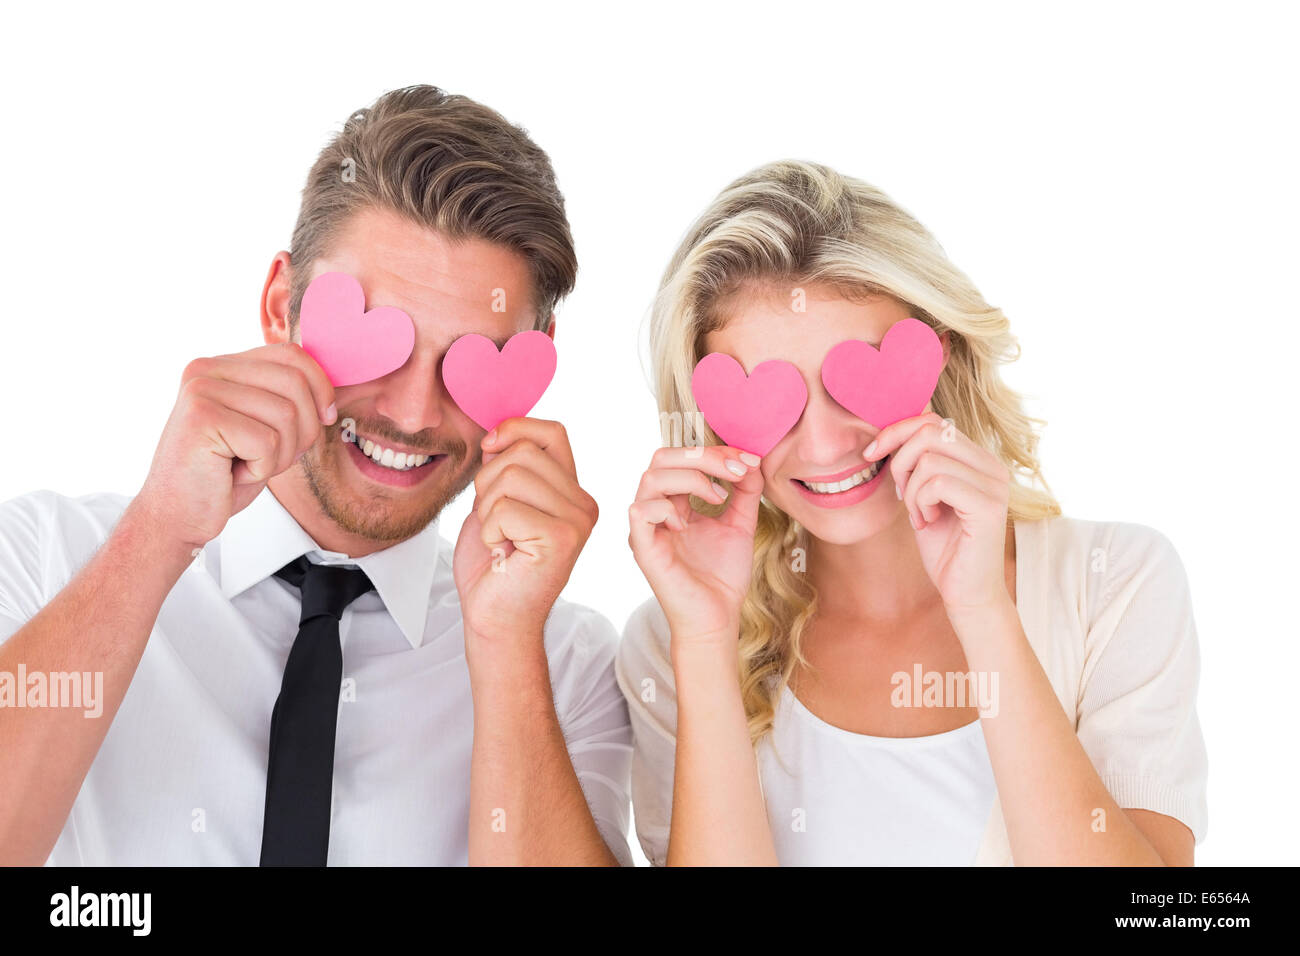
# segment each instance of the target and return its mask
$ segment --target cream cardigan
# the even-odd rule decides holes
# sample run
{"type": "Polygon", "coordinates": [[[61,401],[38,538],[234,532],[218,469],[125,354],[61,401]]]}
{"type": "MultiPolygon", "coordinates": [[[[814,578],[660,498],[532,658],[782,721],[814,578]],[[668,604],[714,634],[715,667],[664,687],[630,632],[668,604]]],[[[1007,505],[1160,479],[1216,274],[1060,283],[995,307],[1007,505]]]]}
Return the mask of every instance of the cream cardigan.
{"type": "MultiPolygon", "coordinates": [[[[1147,809],[1177,818],[1189,827],[1198,845],[1206,835],[1208,763],[1195,705],[1200,659],[1185,568],[1168,538],[1152,528],[1131,523],[1091,521],[1063,517],[1015,522],[1017,609],[1028,639],[1102,781],[1121,807],[1147,809]]],[[[635,740],[632,776],[632,799],[638,838],[650,863],[661,866],[666,858],[674,770],[676,710],[667,621],[653,597],[631,614],[616,658],[616,675],[629,707],[635,740]]],[[[1013,861],[999,801],[995,799],[974,865],[1010,865],[1013,861]]]]}

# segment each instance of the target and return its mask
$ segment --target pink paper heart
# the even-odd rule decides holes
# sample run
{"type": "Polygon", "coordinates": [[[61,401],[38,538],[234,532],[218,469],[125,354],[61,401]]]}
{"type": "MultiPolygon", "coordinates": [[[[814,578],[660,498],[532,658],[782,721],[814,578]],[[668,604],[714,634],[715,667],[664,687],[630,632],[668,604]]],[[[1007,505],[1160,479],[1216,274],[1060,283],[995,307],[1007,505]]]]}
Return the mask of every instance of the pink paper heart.
{"type": "Polygon", "coordinates": [[[464,413],[487,431],[507,418],[524,416],[532,409],[550,383],[556,370],[557,358],[552,338],[540,331],[530,330],[514,334],[499,352],[493,341],[479,334],[464,334],[452,344],[443,360],[443,379],[449,394],[464,413]]]}
{"type": "Polygon", "coordinates": [[[409,315],[396,307],[380,307],[364,312],[364,292],[359,282],[347,273],[329,272],[316,277],[305,290],[300,308],[300,337],[302,348],[318,362],[336,387],[350,386],[382,377],[401,367],[408,359],[414,346],[415,328],[409,315]]]}
{"type": "Polygon", "coordinates": [[[931,327],[918,319],[908,318],[895,323],[886,333],[878,350],[861,340],[847,340],[833,347],[824,359],[821,371],[822,381],[828,392],[841,406],[868,423],[882,429],[894,422],[921,414],[935,390],[944,362],[942,343],[931,327]]]}
{"type": "Polygon", "coordinates": [[[747,378],[743,368],[733,357],[722,353],[710,353],[698,362],[693,373],[691,387],[696,402],[707,423],[727,444],[760,456],[766,455],[793,427],[800,417],[807,402],[807,389],[799,370],[789,362],[774,360],[761,362],[747,378]]]}

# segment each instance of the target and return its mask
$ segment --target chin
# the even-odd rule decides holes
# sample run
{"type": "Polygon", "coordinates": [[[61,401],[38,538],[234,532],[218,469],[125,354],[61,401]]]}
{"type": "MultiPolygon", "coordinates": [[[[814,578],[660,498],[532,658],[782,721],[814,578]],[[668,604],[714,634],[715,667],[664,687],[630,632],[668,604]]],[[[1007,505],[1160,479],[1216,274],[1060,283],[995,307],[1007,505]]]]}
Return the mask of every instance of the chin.
{"type": "Polygon", "coordinates": [[[849,513],[838,516],[830,516],[820,513],[808,514],[806,508],[800,513],[791,515],[812,537],[824,543],[844,546],[856,544],[872,537],[886,526],[878,517],[860,513],[852,514],[853,509],[844,509],[849,513]]]}
{"type": "Polygon", "coordinates": [[[302,462],[308,485],[324,513],[346,532],[374,541],[395,543],[415,535],[436,519],[446,505],[464,490],[473,479],[473,462],[463,463],[455,474],[431,475],[416,495],[409,490],[390,489],[379,486],[368,488],[358,486],[355,474],[343,475],[354,467],[349,461],[330,456],[308,462],[306,455],[302,462]]]}

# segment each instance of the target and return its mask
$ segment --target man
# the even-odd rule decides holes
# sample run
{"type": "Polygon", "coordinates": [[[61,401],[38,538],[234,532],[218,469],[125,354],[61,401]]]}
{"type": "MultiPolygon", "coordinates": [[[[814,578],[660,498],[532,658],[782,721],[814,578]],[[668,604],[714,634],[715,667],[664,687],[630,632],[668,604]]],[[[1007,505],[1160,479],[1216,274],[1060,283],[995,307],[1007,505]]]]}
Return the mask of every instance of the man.
{"type": "Polygon", "coordinates": [[[604,617],[558,598],[597,517],[596,503],[579,485],[565,430],[555,422],[512,417],[487,435],[450,400],[439,374],[442,357],[456,337],[473,331],[499,342],[530,327],[555,335],[554,304],[573,288],[577,260],[550,161],[521,129],[467,98],[420,86],[393,91],[352,116],[311,169],[291,246],[272,260],[261,299],[262,348],[190,362],[145,483],[136,496],[28,494],[0,506],[0,675],[24,700],[0,698],[0,863],[290,865],[514,863],[626,864],[630,723],[611,668],[617,636],[604,617]],[[336,388],[298,343],[298,312],[307,283],[324,272],[346,272],[360,281],[368,307],[397,306],[415,322],[415,349],[401,368],[371,382],[336,388]],[[439,535],[438,514],[472,481],[476,504],[453,547],[439,535]],[[102,678],[101,700],[82,708],[33,692],[76,674],[84,696],[102,678]]]}

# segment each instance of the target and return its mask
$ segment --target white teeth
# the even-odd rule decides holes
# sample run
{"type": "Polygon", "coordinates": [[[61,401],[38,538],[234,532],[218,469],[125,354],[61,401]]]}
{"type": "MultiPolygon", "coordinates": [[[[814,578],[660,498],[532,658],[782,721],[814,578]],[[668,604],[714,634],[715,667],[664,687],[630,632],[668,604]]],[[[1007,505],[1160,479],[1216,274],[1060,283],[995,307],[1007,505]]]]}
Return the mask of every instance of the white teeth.
{"type": "Polygon", "coordinates": [[[872,479],[877,473],[884,462],[883,458],[881,461],[873,463],[859,472],[837,482],[828,483],[799,480],[809,490],[822,494],[831,494],[845,491],[872,479]]]}
{"type": "Polygon", "coordinates": [[[403,471],[424,465],[431,461],[434,456],[430,455],[421,455],[413,453],[396,452],[392,449],[377,445],[373,440],[365,439],[355,435],[351,442],[357,446],[362,453],[380,465],[399,471],[403,471]]]}

